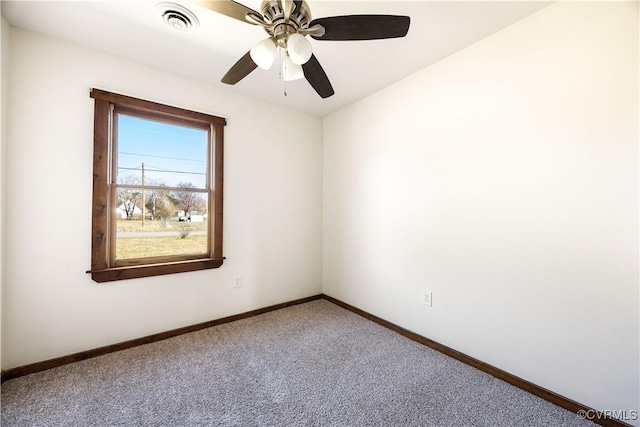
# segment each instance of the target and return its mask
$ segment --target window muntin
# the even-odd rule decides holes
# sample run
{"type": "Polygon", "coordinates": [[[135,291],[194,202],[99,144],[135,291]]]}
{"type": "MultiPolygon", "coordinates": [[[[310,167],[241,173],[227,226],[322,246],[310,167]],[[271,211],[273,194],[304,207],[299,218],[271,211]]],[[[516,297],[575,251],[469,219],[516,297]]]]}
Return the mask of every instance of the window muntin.
{"type": "Polygon", "coordinates": [[[92,278],[98,282],[220,267],[222,263],[222,188],[223,118],[190,111],[94,89],[91,94],[95,101],[94,158],[94,198],[92,236],[92,278]]]}

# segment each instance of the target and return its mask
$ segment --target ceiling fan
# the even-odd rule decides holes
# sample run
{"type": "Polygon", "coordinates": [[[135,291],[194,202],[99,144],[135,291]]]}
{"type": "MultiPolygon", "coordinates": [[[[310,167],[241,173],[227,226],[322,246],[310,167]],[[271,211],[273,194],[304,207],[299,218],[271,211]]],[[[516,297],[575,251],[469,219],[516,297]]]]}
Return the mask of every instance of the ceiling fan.
{"type": "Polygon", "coordinates": [[[310,9],[306,1],[282,0],[263,0],[261,4],[261,13],[232,0],[196,0],[197,4],[214,11],[250,24],[262,26],[269,36],[257,44],[230,68],[220,81],[232,85],[236,84],[258,67],[268,70],[279,56],[281,78],[285,81],[305,78],[322,99],[334,95],[333,88],[324,70],[312,51],[312,47],[306,36],[319,40],[343,41],[352,40],[372,40],[404,37],[408,32],[410,21],[409,16],[381,15],[353,15],[329,17],[312,20],[310,9]]]}

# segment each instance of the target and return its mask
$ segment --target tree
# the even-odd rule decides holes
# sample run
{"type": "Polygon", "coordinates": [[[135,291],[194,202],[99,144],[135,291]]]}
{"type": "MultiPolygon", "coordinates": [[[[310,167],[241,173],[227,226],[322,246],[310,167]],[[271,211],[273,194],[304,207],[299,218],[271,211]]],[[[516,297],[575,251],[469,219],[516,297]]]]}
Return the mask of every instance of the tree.
{"type": "MultiPolygon", "coordinates": [[[[161,217],[170,217],[174,207],[169,196],[169,191],[165,190],[146,190],[146,206],[147,210],[151,215],[152,219],[157,219],[161,217]]],[[[158,187],[165,186],[165,183],[161,180],[149,180],[146,185],[158,187]]]]}
{"type": "MultiPolygon", "coordinates": [[[[140,189],[122,188],[118,188],[116,196],[117,202],[117,207],[123,209],[128,220],[130,220],[134,217],[135,210],[142,198],[142,192],[140,189]]],[[[118,176],[118,183],[125,185],[141,185],[141,178],[134,175],[125,175],[123,176],[118,176]]]]}
{"type": "MultiPolygon", "coordinates": [[[[176,202],[177,206],[185,212],[185,215],[189,216],[190,212],[196,210],[202,210],[206,204],[206,203],[201,194],[196,192],[190,191],[176,191],[173,195],[176,202]]],[[[180,182],[177,186],[181,188],[190,189],[194,189],[197,187],[191,183],[184,182],[180,182]]]]}

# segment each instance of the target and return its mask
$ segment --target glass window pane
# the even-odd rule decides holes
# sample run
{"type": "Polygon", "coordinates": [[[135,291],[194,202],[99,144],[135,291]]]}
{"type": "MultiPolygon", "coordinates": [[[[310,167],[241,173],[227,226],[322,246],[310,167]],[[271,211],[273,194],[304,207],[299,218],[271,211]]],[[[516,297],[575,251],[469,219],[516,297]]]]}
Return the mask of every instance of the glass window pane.
{"type": "Polygon", "coordinates": [[[117,184],[168,186],[174,187],[182,184],[187,184],[196,188],[206,188],[208,134],[207,130],[159,122],[122,114],[117,114],[118,125],[117,130],[117,184]]]}
{"type": "Polygon", "coordinates": [[[144,202],[142,196],[143,192],[141,188],[127,189],[118,188],[117,192],[116,221],[116,260],[179,255],[203,255],[208,253],[208,229],[207,194],[187,191],[175,193],[166,191],[144,190],[144,202]]]}

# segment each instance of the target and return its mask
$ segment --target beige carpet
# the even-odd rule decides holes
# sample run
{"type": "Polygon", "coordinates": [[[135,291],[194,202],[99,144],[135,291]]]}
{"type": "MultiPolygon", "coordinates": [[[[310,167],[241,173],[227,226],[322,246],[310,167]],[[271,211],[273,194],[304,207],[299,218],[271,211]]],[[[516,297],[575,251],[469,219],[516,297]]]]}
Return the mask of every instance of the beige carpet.
{"type": "Polygon", "coordinates": [[[541,399],[410,340],[324,300],[323,299],[61,367],[5,382],[2,386],[2,426],[396,426],[589,426],[594,424],[541,399]]]}

